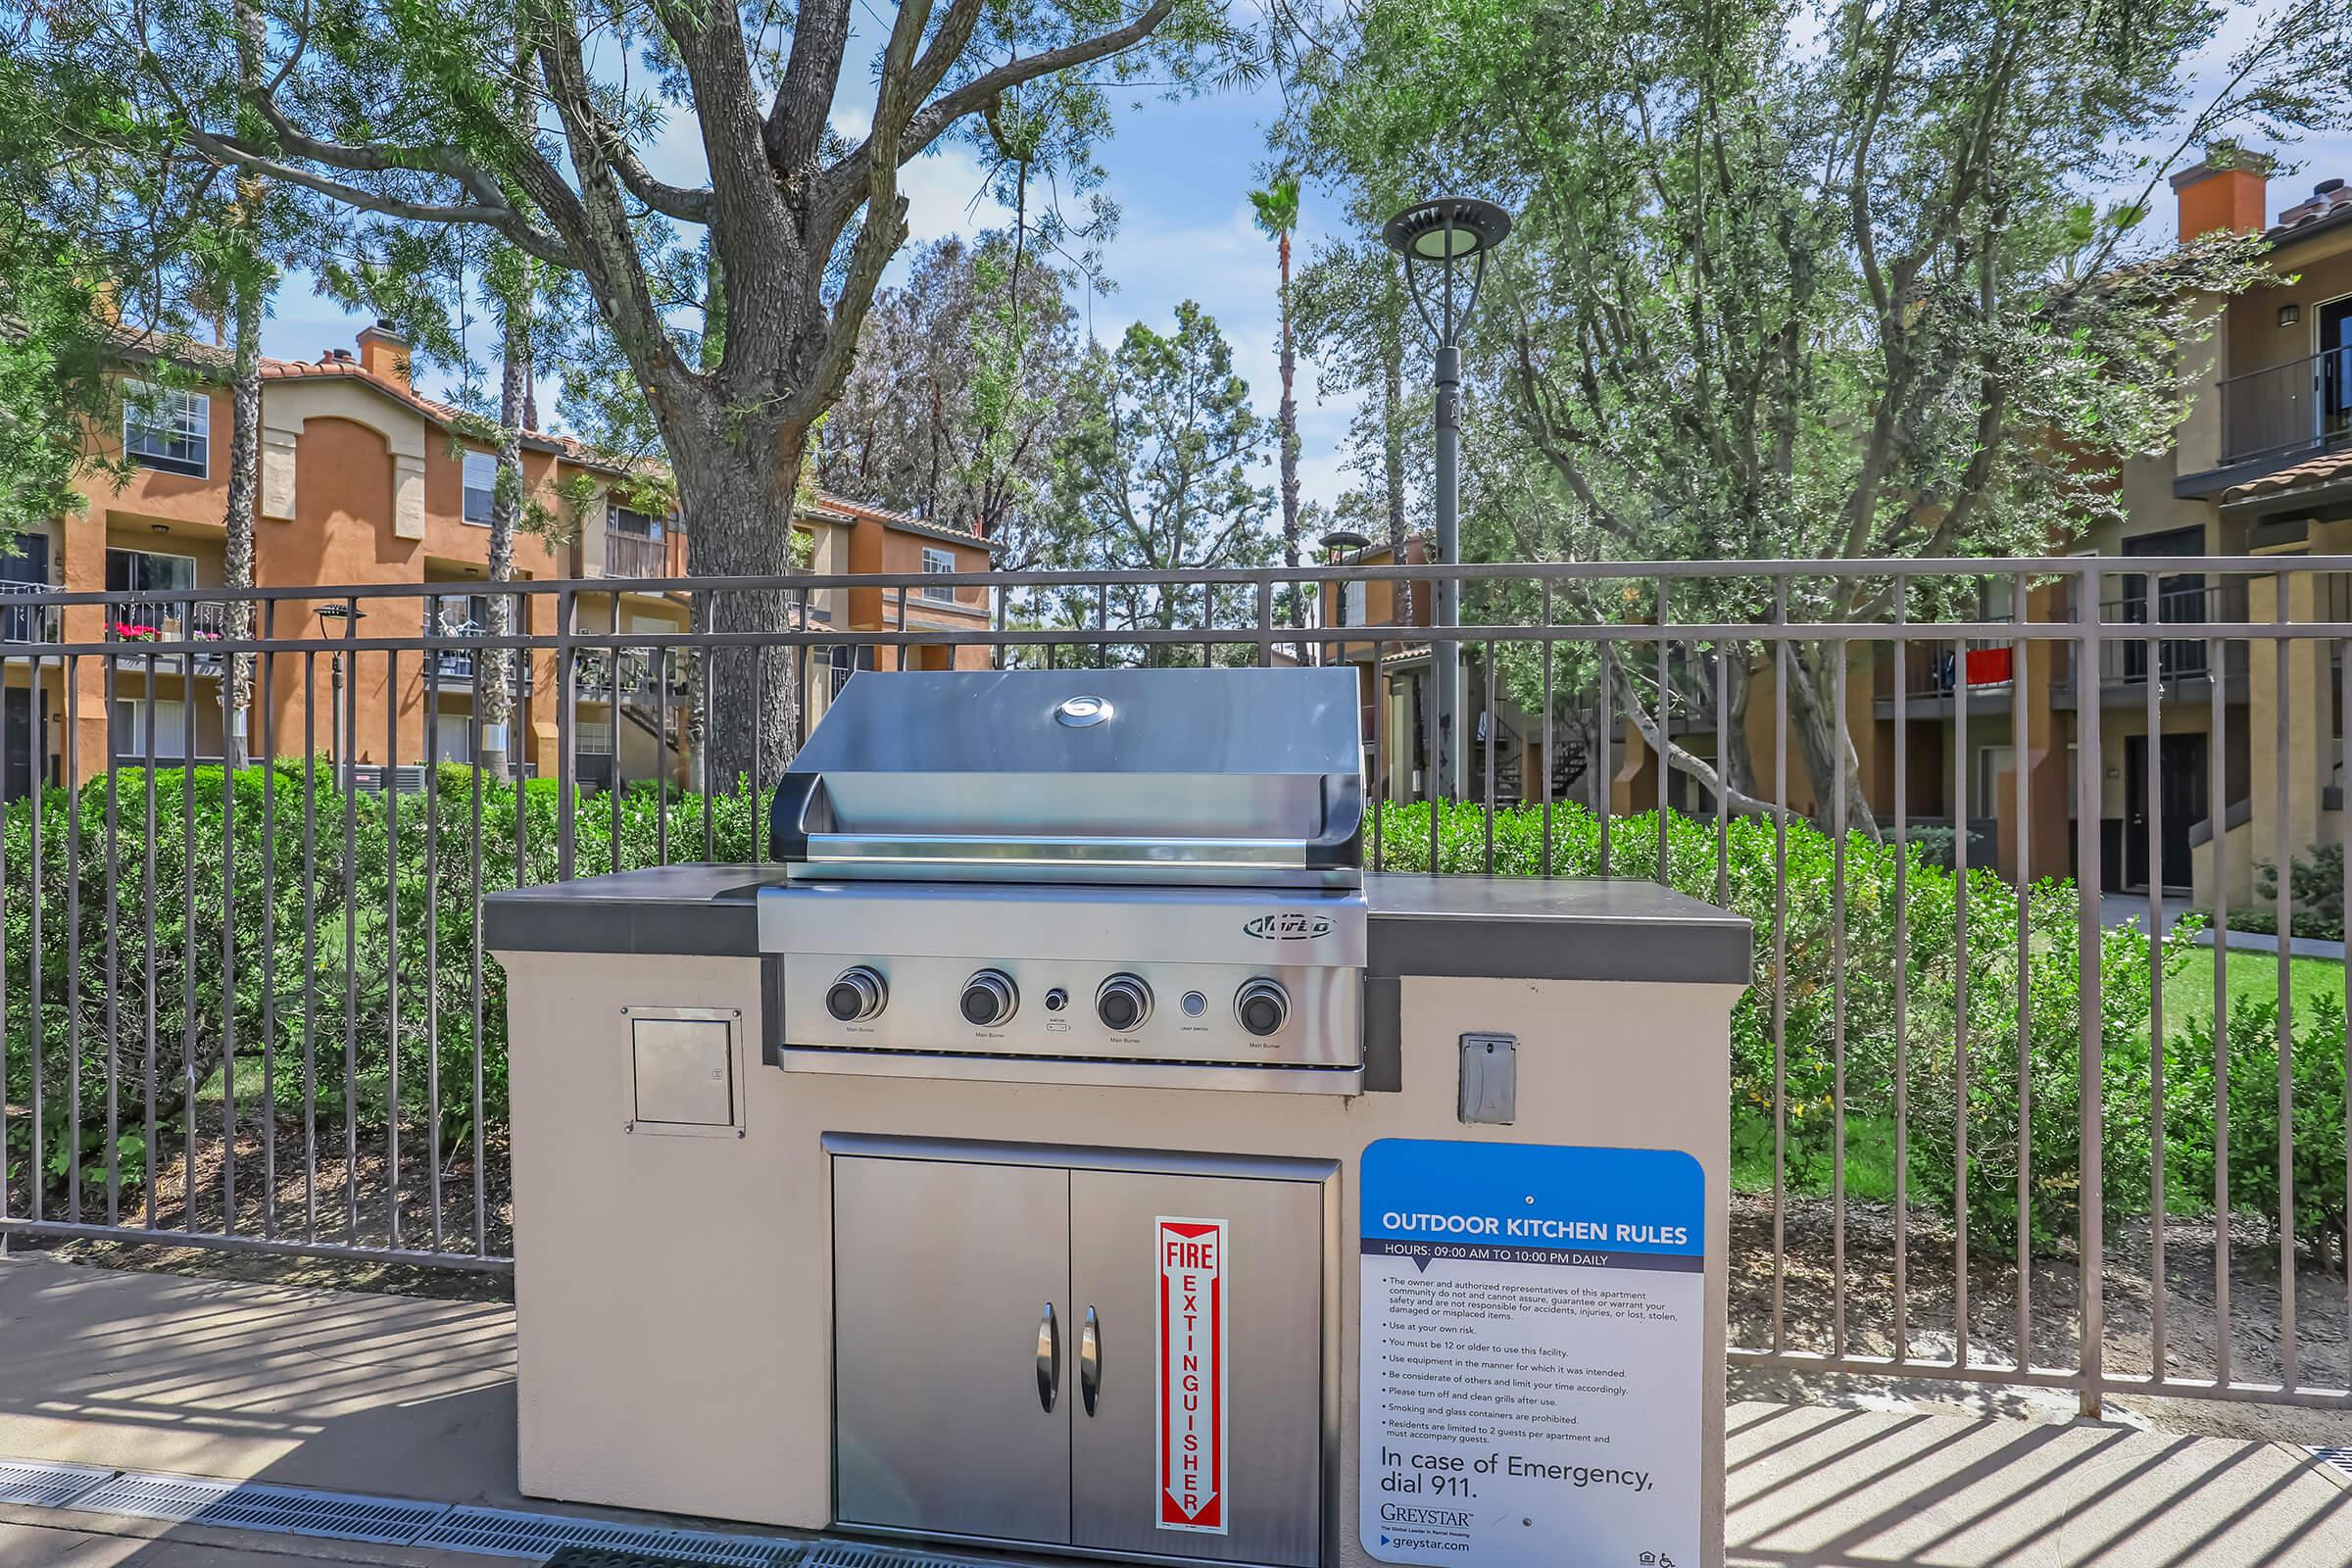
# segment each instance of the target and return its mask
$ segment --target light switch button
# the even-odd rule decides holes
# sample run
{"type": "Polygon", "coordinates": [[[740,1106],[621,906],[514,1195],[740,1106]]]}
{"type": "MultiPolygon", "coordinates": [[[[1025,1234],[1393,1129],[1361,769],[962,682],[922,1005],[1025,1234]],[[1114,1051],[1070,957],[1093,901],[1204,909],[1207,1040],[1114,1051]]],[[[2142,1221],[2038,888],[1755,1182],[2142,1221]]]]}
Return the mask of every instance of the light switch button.
{"type": "Polygon", "coordinates": [[[735,1121],[730,1023],[724,1019],[634,1018],[633,1023],[635,1115],[638,1122],[726,1127],[735,1121]]]}

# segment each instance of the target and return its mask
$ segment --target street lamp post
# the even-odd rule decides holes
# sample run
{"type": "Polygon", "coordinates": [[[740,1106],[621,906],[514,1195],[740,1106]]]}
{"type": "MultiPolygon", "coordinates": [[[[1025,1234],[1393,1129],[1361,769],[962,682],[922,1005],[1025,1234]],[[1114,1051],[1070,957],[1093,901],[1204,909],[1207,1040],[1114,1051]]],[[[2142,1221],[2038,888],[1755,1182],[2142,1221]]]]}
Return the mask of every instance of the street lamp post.
{"type": "MultiPolygon", "coordinates": [[[[1456,565],[1460,559],[1458,505],[1460,337],[1482,286],[1487,253],[1501,242],[1511,227],[1507,213],[1491,203],[1466,198],[1440,198],[1409,208],[1388,220],[1383,240],[1402,257],[1408,295],[1435,340],[1436,550],[1442,564],[1456,565]]],[[[1444,632],[1459,625],[1459,578],[1438,579],[1431,673],[1435,712],[1431,798],[1461,799],[1463,792],[1463,755],[1457,719],[1462,708],[1460,646],[1444,632]]]]}
{"type": "MultiPolygon", "coordinates": [[[[343,745],[345,675],[342,651],[337,650],[330,657],[330,757],[339,776],[349,767],[343,745]]],[[[356,629],[356,622],[366,617],[365,612],[358,611],[355,603],[323,605],[316,612],[324,628],[324,622],[337,621],[342,623],[344,640],[349,640],[356,629]]],[[[349,780],[340,779],[341,787],[349,788],[349,780]]]]}

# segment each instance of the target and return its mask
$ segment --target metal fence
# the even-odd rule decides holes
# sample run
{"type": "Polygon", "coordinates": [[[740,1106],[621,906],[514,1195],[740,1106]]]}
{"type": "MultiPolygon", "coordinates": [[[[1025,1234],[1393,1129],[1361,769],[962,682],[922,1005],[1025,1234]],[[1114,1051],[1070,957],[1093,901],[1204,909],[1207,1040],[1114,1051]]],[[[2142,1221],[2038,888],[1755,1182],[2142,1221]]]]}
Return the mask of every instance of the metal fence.
{"type": "Polygon", "coordinates": [[[1119,575],[968,573],[501,585],[511,634],[446,623],[435,585],[201,591],[134,644],[109,628],[158,595],[12,594],[24,638],[1,644],[0,1235],[191,1245],[484,1269],[508,1266],[502,978],[479,945],[479,899],[500,886],[676,860],[762,857],[760,794],[713,770],[712,682],[784,683],[807,725],[852,670],[1067,664],[1344,662],[1360,672],[1375,868],[1658,877],[1756,919],[1757,977],[1733,1017],[1734,1358],[1743,1364],[2035,1385],[2073,1390],[2349,1403],[2345,1126],[2344,938],[2292,940],[2293,923],[2342,922],[2348,557],[1321,567],[1119,575]],[[1430,805],[1432,653],[1464,661],[1469,802],[1430,805]],[[2273,920],[2252,970],[2170,927],[2188,892],[2218,920],[2273,920]],[[781,589],[786,630],[710,633],[686,606],[781,589]],[[1439,638],[1415,585],[1456,575],[1468,623],[1439,638]],[[949,585],[987,612],[909,626],[908,602],[949,585]],[[1849,745],[1808,745],[1807,711],[1843,717],[1849,745]],[[511,711],[503,769],[484,718],[495,686],[511,711]],[[250,603],[243,638],[196,606],[250,603]],[[254,760],[220,773],[180,763],[242,754],[254,760]],[[1385,600],[1403,619],[1351,625],[1385,600]]]}

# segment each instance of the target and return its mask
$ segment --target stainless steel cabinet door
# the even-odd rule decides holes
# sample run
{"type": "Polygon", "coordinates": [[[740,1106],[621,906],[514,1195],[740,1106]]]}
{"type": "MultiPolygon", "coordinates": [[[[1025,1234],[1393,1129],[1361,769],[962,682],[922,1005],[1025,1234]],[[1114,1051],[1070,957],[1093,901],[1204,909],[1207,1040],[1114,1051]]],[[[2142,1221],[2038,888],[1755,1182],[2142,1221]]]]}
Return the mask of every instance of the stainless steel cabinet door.
{"type": "Polygon", "coordinates": [[[1080,1384],[1072,1404],[1072,1544],[1081,1548],[1312,1567],[1319,1559],[1322,1513],[1322,1190],[1312,1183],[1080,1169],[1071,1172],[1071,1309],[1079,1335],[1080,1384]]]}
{"type": "Polygon", "coordinates": [[[1058,1544],[1068,1541],[1072,1336],[1068,1326],[1068,1171],[1056,1168],[838,1156],[832,1162],[834,1189],[836,1427],[836,1512],[842,1523],[1058,1544]]]}

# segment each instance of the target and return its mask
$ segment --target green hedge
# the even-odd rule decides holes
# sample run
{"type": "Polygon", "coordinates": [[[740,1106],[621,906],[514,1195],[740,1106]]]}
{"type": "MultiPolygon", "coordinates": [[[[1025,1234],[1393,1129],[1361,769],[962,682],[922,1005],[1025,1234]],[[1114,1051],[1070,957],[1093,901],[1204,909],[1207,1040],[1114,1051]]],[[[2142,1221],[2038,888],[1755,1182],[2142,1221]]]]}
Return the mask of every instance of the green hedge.
{"type": "MultiPolygon", "coordinates": [[[[1776,1059],[1785,1075],[1784,1154],[1788,1185],[1799,1192],[1827,1190],[1838,1143],[1833,1096],[1838,1065],[1840,974],[1846,1118],[1886,1137],[1902,1080],[1910,1196],[1919,1206],[1953,1213],[1965,1126],[1971,1235],[1988,1246],[2013,1246],[2019,1221],[2019,1129],[2030,1123],[2025,1198],[2037,1246],[2071,1239],[2076,1231],[2081,1098],[2077,894],[2070,880],[2039,881],[2025,891],[2021,963],[2019,892],[1986,868],[1966,877],[1966,958],[1962,962],[1960,881],[1917,842],[1906,852],[1853,834],[1845,845],[1843,945],[1840,951],[1836,841],[1805,822],[1790,823],[1784,846],[1769,820],[1733,820],[1726,844],[1728,906],[1755,922],[1754,979],[1731,1017],[1735,1163],[1770,1168],[1775,1139],[1776,1059]],[[1787,984],[1774,985],[1776,860],[1786,853],[1787,895],[1779,904],[1787,984]],[[1906,999],[1898,1019],[1894,987],[1899,935],[1906,999]],[[1775,1005],[1786,1010],[1776,1050],[1775,1005]]],[[[2149,1210],[2153,1188],[2149,1011],[2157,971],[2212,959],[2193,948],[2194,918],[2178,925],[2154,959],[2139,929],[2100,932],[2101,1146],[2105,1210],[2110,1222],[2149,1210]]],[[[2340,1225],[2344,1198],[2343,1044],[2340,1009],[2295,1021],[2297,1206],[2322,1225],[2340,1225]]],[[[2215,1117],[2209,1046],[2184,1031],[2167,1044],[2168,1209],[2178,1213],[2211,1202],[2215,1117]]],[[[1718,881],[1715,824],[1668,813],[1666,882],[1712,902],[1718,881]]],[[[1543,812],[1515,808],[1495,813],[1492,869],[1499,875],[1543,872],[1543,812]]],[[[1582,807],[1553,807],[1552,875],[1600,875],[1599,822],[1582,807]]],[[[1387,808],[1382,820],[1383,864],[1394,870],[1430,870],[1430,807],[1417,804],[1387,808]]],[[[2232,1172],[2278,1149],[2275,1095],[2231,1094],[2232,1172]]],[[[1471,873],[1486,868],[1487,827],[1479,808],[1461,805],[1441,813],[1436,869],[1471,873]]],[[[1658,819],[1646,813],[1611,820],[1609,873],[1657,877],[1658,819]]],[[[2275,1085],[2277,1054],[2263,1028],[2233,1018],[2230,1039],[2253,1054],[2233,1077],[2266,1070],[2275,1085]]],[[[2231,1180],[2231,1207],[2275,1216],[2277,1192],[2249,1170],[2231,1180]]],[[[1850,1124],[1845,1146],[1850,1160],[1860,1145],[1850,1124]]]]}
{"type": "MultiPolygon", "coordinates": [[[[385,1125],[396,1013],[402,1127],[428,1128],[431,1053],[437,1036],[444,1148],[470,1138],[475,1038],[473,992],[476,895],[517,886],[517,793],[510,785],[479,788],[480,868],[475,872],[476,775],[461,766],[439,768],[428,793],[340,792],[329,763],[239,769],[225,812],[221,767],[156,771],[152,785],[140,769],[114,776],[115,836],[109,857],[107,780],[10,804],[4,837],[6,1083],[12,1170],[29,1155],[33,1006],[33,815],[40,821],[39,1021],[48,1176],[55,1184],[78,1152],[85,1182],[104,1181],[104,1099],[110,1064],[120,1087],[120,1168],[132,1178],[144,1167],[145,1017],[152,1004],[160,1126],[175,1132],[191,1093],[203,1127],[218,1128],[220,1088],[232,1068],[247,1130],[269,1067],[281,1115],[302,1112],[306,1025],[319,1118],[340,1124],[348,1070],[362,1126],[385,1125]],[[80,1136],[69,1140],[74,1035],[80,1038],[80,1136]],[[397,809],[397,856],[388,854],[388,816],[397,809]],[[80,986],[68,985],[76,932],[80,986]],[[110,934],[115,979],[110,1026],[108,972],[110,934]]],[[[662,809],[651,784],[620,796],[617,842],[612,796],[581,796],[576,803],[575,875],[659,863],[662,809]]],[[[502,1131],[507,1107],[505,979],[495,960],[483,959],[480,1051],[486,1124],[502,1131]]],[[[538,779],[521,787],[521,881],[547,882],[558,876],[558,785],[538,779]]],[[[749,858],[753,813],[743,794],[710,801],[713,858],[749,858]]],[[[703,858],[704,802],[671,794],[666,810],[670,858],[703,858]]]]}
{"type": "MultiPolygon", "coordinates": [[[[552,781],[480,789],[481,873],[473,873],[475,775],[444,767],[427,795],[399,796],[397,855],[387,855],[387,798],[338,792],[329,768],[241,769],[224,822],[221,769],[157,772],[150,833],[147,776],[127,771],[114,780],[118,832],[109,865],[106,781],[40,796],[42,918],[39,1022],[51,1181],[78,1154],[86,1182],[103,1179],[103,1096],[110,1063],[122,1086],[122,1169],[134,1178],[145,1158],[138,1092],[152,1000],[162,1126],[177,1130],[184,1088],[201,1090],[200,1123],[215,1127],[227,1040],[247,1118],[269,1063],[281,1115],[301,1114],[306,1027],[322,1122],[340,1123],[348,1056],[363,1127],[384,1125],[396,1044],[401,1126],[414,1137],[429,1125],[428,1067],[438,1038],[443,1144],[468,1138],[477,1043],[489,1131],[503,1132],[506,1110],[505,994],[497,963],[482,963],[482,1034],[474,1038],[472,965],[475,895],[516,885],[516,812],[521,811],[525,881],[556,877],[558,791],[552,781]],[[66,1125],[77,1007],[83,1111],[78,1142],[56,1137],[66,1125]],[[78,889],[79,987],[69,1004],[69,890],[78,889]],[[110,1030],[105,976],[111,931],[116,980],[110,1030]],[[398,948],[397,1038],[387,956],[398,948]],[[267,845],[262,810],[266,775],[274,803],[267,845]],[[78,815],[78,857],[69,863],[69,822],[78,815]],[[439,862],[427,889],[428,835],[439,862]],[[314,847],[302,849],[307,798],[314,847]],[[234,916],[223,922],[224,867],[234,916]]],[[[2026,890],[2021,966],[2019,894],[1987,869],[1968,874],[1966,964],[1960,939],[1960,883],[1918,844],[1903,852],[1854,835],[1845,846],[1842,951],[1835,842],[1808,824],[1732,823],[1727,845],[1729,904],[1756,923],[1756,977],[1733,1012],[1733,1137],[1740,1164],[1771,1163],[1779,1063],[1784,1157],[1795,1190],[1823,1190],[1838,1147],[1833,1098],[1841,1053],[1848,1123],[1892,1124],[1901,1076],[1914,1202],[1950,1213],[1965,1125],[1970,1227],[1985,1246],[2010,1244],[2018,1226],[2021,1054],[2032,1112],[2026,1189],[2034,1236],[2043,1245],[2073,1236],[2078,1168],[2077,906],[2072,884],[2051,880],[2026,890]],[[1786,855],[1786,985],[1774,982],[1776,859],[1786,855]],[[1906,998],[1898,1028],[1894,976],[1900,936],[1906,998]]],[[[2158,976],[2142,935],[2101,932],[2102,1165],[2110,1218],[2145,1211],[2151,1192],[2149,996],[2158,976]]],[[[2295,1021],[2297,1207],[2322,1229],[2343,1224],[2341,1012],[2325,1009],[2295,1021]]],[[[1,876],[11,1166],[28,1152],[33,999],[30,880],[34,801],[7,808],[1,876]]],[[[2210,1195],[2214,1156],[2211,1045],[2189,1029],[2167,1044],[2169,1203],[2179,1212],[2210,1195]]],[[[595,795],[578,799],[575,875],[658,863],[662,810],[649,787],[619,799],[595,795]]],[[[2259,1167],[2277,1152],[2277,1094],[2231,1093],[2231,1205],[2271,1213],[2259,1167]]],[[[1711,900],[1718,875],[1714,823],[1668,815],[1667,881],[1711,900]]],[[[1495,813],[1493,869],[1506,876],[1542,871],[1542,812],[1516,808],[1495,813]]],[[[1553,808],[1552,873],[1600,874],[1599,823],[1580,807],[1553,808]]],[[[1429,806],[1385,807],[1380,834],[1387,869],[1429,869],[1429,806]]],[[[1488,825],[1475,806],[1443,810],[1436,869],[1463,873],[1484,867],[1488,825]]],[[[2252,1013],[2230,1022],[2232,1083],[2277,1078],[2270,1027],[2252,1013]]],[[[1658,821],[1644,814],[1612,822],[1610,872],[1654,878],[1658,821]]],[[[743,793],[710,802],[713,858],[749,858],[757,813],[743,793]]],[[[704,802],[668,800],[668,858],[703,858],[704,802]]],[[[2155,962],[2166,970],[2191,960],[2192,920],[2171,934],[2155,962]]]]}

